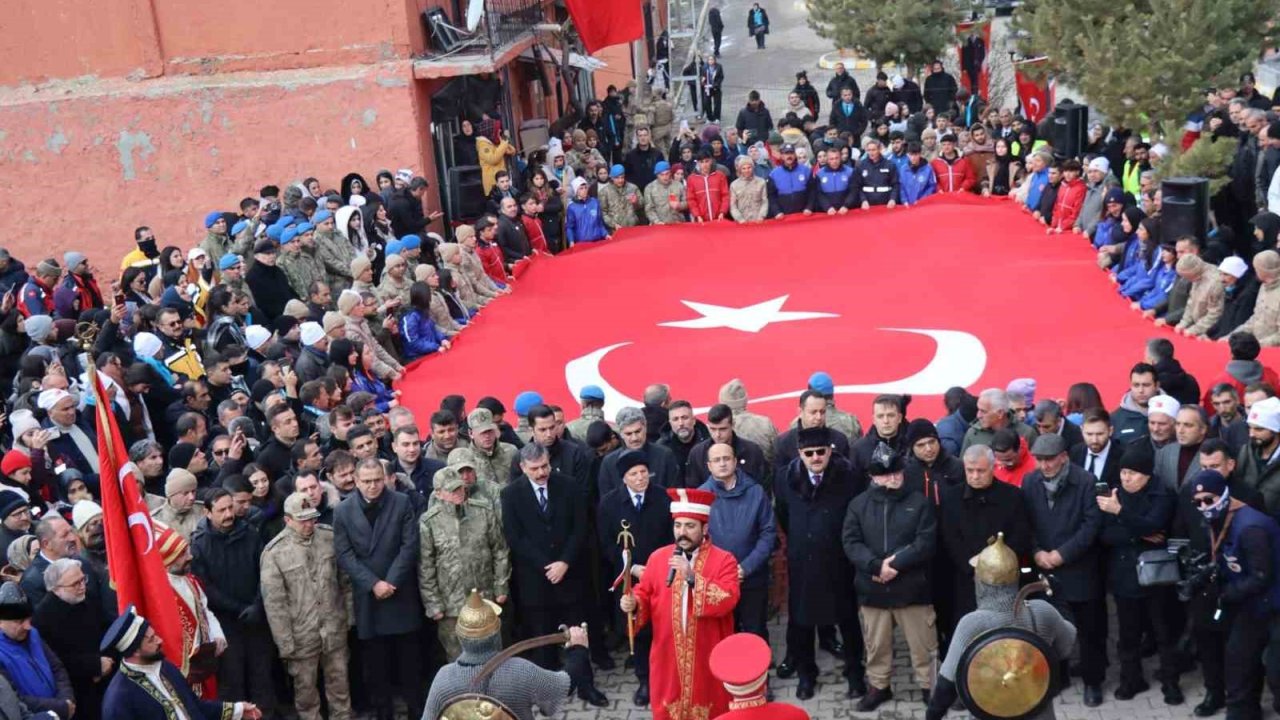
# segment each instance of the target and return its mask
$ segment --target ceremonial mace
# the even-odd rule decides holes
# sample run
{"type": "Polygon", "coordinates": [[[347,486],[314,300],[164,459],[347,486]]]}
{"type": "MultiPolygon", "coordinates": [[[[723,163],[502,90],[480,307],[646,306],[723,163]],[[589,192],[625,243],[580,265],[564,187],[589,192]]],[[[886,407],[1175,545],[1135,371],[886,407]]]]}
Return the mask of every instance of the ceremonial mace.
{"type": "MultiPolygon", "coordinates": [[[[621,577],[624,595],[631,595],[632,589],[632,550],[634,546],[634,536],[629,532],[630,524],[625,519],[620,521],[621,530],[617,537],[617,543],[622,547],[624,566],[621,577]]],[[[630,655],[634,656],[635,628],[634,610],[627,612],[627,631],[630,655]]]]}

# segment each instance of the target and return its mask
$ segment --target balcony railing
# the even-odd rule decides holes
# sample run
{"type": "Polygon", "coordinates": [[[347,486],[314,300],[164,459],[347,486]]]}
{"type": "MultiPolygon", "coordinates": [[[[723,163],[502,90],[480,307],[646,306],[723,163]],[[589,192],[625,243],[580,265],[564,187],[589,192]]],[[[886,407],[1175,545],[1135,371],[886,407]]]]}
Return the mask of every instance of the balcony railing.
{"type": "Polygon", "coordinates": [[[473,57],[480,55],[494,59],[510,46],[531,35],[534,26],[544,21],[544,6],[547,0],[483,0],[484,7],[482,21],[473,33],[468,33],[464,30],[469,6],[482,0],[443,0],[440,4],[452,18],[448,23],[454,27],[448,32],[455,36],[460,46],[452,52],[440,52],[438,47],[429,48],[426,58],[440,60],[448,56],[464,55],[473,57]]]}

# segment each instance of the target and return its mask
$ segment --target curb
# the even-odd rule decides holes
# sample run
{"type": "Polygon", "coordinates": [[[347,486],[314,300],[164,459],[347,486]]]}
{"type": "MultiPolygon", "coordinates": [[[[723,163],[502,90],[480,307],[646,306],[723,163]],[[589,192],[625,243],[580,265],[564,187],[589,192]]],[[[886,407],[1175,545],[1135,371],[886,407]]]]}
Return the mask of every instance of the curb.
{"type": "Polygon", "coordinates": [[[832,70],[837,62],[841,62],[845,64],[847,70],[874,70],[880,67],[887,69],[895,68],[897,64],[890,62],[886,63],[882,66],[878,66],[873,60],[865,59],[851,51],[837,50],[822,55],[817,62],[819,69],[832,70]]]}

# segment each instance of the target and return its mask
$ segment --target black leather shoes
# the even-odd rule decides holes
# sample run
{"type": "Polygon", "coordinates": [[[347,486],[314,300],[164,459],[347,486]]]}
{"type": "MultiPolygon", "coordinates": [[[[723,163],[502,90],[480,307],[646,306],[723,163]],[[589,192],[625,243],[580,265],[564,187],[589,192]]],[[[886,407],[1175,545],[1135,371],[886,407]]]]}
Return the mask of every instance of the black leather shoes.
{"type": "Polygon", "coordinates": [[[1225,701],[1221,694],[1214,692],[1208,692],[1202,702],[1193,709],[1193,714],[1198,717],[1208,717],[1214,715],[1225,706],[1225,701]]]}
{"type": "Polygon", "coordinates": [[[642,681],[640,685],[635,692],[633,696],[633,702],[638,707],[647,707],[650,702],[650,697],[649,690],[647,686],[647,682],[642,681]]]}
{"type": "Polygon", "coordinates": [[[826,640],[820,639],[818,645],[820,649],[838,657],[843,657],[844,653],[844,646],[841,641],[833,636],[826,640]]]}
{"type": "Polygon", "coordinates": [[[791,658],[784,658],[783,662],[777,667],[776,673],[778,678],[783,679],[789,679],[795,676],[796,672],[795,666],[793,664],[791,658]]]}
{"type": "Polygon", "coordinates": [[[603,693],[593,686],[581,689],[578,693],[579,698],[591,705],[597,707],[606,707],[610,704],[608,699],[603,693]]]}
{"type": "Polygon", "coordinates": [[[1176,683],[1163,683],[1162,688],[1163,699],[1166,705],[1179,705],[1183,703],[1185,698],[1178,684],[1176,683]]]}
{"type": "Polygon", "coordinates": [[[815,694],[816,680],[810,677],[800,677],[796,693],[797,699],[803,701],[813,698],[815,694]]]}
{"type": "Polygon", "coordinates": [[[859,712],[872,712],[882,704],[887,701],[892,699],[893,695],[892,690],[888,688],[877,688],[872,686],[863,698],[857,704],[855,709],[859,712]]]}
{"type": "Polygon", "coordinates": [[[855,676],[849,676],[847,679],[847,690],[845,696],[848,699],[857,699],[867,695],[867,687],[861,672],[855,676]]]}
{"type": "Polygon", "coordinates": [[[1143,678],[1135,681],[1122,682],[1115,690],[1114,695],[1117,700],[1130,700],[1138,694],[1144,692],[1149,689],[1149,685],[1143,678]]]}
{"type": "Polygon", "coordinates": [[[1086,685],[1084,686],[1083,699],[1085,706],[1090,707],[1097,707],[1101,705],[1103,701],[1102,689],[1100,685],[1086,685]]]}

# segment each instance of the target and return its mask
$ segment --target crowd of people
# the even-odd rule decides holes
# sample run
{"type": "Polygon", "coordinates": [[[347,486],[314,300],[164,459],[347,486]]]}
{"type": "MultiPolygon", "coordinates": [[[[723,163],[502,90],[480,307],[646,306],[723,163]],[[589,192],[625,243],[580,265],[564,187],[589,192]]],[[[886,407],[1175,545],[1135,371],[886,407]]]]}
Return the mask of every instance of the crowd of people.
{"type": "MultiPolygon", "coordinates": [[[[475,221],[431,231],[441,215],[423,210],[428,181],[407,169],[344,176],[333,190],[311,177],[207,213],[198,245],[165,245],[144,225],[118,269],[103,274],[80,250],[25,262],[0,249],[0,376],[7,450],[0,462],[0,679],[0,702],[60,717],[137,717],[102,703],[113,677],[155,677],[137,618],[120,619],[104,545],[99,454],[89,370],[97,371],[139,477],[184,628],[182,676],[195,697],[228,699],[236,717],[392,717],[398,705],[422,717],[435,668],[468,652],[459,619],[473,588],[502,609],[504,638],[544,636],[563,624],[589,627],[591,665],[608,670],[629,639],[609,579],[647,571],[622,559],[617,531],[625,520],[636,561],[671,542],[670,488],[714,493],[707,529],[715,545],[735,556],[741,596],[733,610],[735,628],[767,639],[769,614],[786,605],[786,653],[775,674],[798,679],[798,699],[815,696],[818,648],[843,658],[848,697],[869,712],[890,698],[894,626],[904,629],[916,682],[929,696],[932,659],[944,652],[959,618],[977,606],[971,560],[998,534],[1025,566],[1051,577],[1054,603],[1077,628],[1076,661],[1062,677],[1079,676],[1086,706],[1100,706],[1109,658],[1120,664],[1117,700],[1149,690],[1142,659],[1155,653],[1164,703],[1185,702],[1179,677],[1198,663],[1207,690],[1195,716],[1258,717],[1263,675],[1280,698],[1280,376],[1259,361],[1261,347],[1280,345],[1280,215],[1280,119],[1252,84],[1214,90],[1186,132],[1237,145],[1228,188],[1214,198],[1215,230],[1206,238],[1162,232],[1158,168],[1169,149],[1131,129],[1094,127],[1082,157],[1063,157],[1038,126],[968,93],[937,62],[920,84],[881,72],[865,95],[841,65],[825,90],[829,111],[803,71],[778,122],[754,91],[732,125],[677,126],[661,92],[638,98],[614,88],[549,145],[519,155],[488,117],[462,132],[485,171],[486,212],[475,221]],[[402,407],[395,384],[411,361],[447,351],[490,302],[517,289],[520,263],[641,224],[763,222],[793,214],[843,215],[874,206],[910,206],[935,193],[974,193],[1018,202],[1053,234],[1080,234],[1133,307],[1191,337],[1222,340],[1231,357],[1220,376],[1195,379],[1183,370],[1168,339],[1151,340],[1129,372],[1130,390],[1111,411],[1092,383],[1079,382],[1062,401],[1040,397],[1030,377],[974,395],[954,387],[938,420],[910,416],[909,396],[881,395],[868,406],[870,425],[836,408],[833,379],[815,372],[788,426],[749,411],[743,384],[729,381],[704,420],[660,382],[645,390],[644,404],[607,419],[600,387],[583,388],[578,409],[549,405],[532,389],[512,399],[447,397],[426,417],[402,407]],[[1186,540],[1181,584],[1149,583],[1141,564],[1176,539],[1186,540]],[[1119,627],[1109,629],[1108,595],[1119,627]]],[[[649,705],[649,629],[634,638],[635,705],[649,705]]],[[[579,666],[571,691],[593,706],[610,702],[579,666]]],[[[548,670],[566,661],[553,646],[530,654],[548,670]]],[[[705,97],[708,118],[718,119],[719,97],[705,97]]]]}

